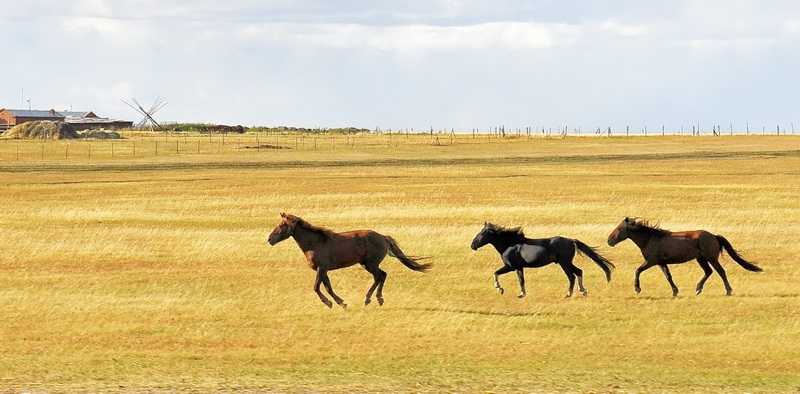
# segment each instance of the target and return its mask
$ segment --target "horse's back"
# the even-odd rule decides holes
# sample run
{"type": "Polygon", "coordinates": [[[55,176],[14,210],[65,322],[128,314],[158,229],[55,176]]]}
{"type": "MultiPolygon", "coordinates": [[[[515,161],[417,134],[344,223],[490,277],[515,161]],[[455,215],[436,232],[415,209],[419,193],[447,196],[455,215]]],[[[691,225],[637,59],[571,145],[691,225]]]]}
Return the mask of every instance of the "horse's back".
{"type": "Polygon", "coordinates": [[[372,230],[356,230],[338,233],[335,241],[330,244],[331,253],[338,264],[344,267],[356,264],[365,264],[370,262],[370,260],[383,259],[388,251],[389,245],[384,235],[372,230]]]}
{"type": "Polygon", "coordinates": [[[525,242],[517,245],[515,250],[511,252],[517,256],[525,263],[521,263],[528,267],[540,267],[561,260],[570,260],[574,255],[574,245],[570,239],[558,236],[554,237],[537,239],[526,238],[525,242]]]}
{"type": "Polygon", "coordinates": [[[676,263],[688,261],[700,257],[706,259],[714,259],[720,254],[720,245],[715,235],[705,230],[694,230],[692,231],[673,232],[662,241],[663,254],[669,261],[666,263],[676,263]]]}

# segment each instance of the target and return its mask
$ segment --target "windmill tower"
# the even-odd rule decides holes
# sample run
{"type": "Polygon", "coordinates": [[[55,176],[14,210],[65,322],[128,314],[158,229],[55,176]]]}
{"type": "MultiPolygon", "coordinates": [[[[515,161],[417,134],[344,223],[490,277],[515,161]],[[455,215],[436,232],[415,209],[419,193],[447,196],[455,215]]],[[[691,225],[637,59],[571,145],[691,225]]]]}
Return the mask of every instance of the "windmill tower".
{"type": "Polygon", "coordinates": [[[161,129],[161,125],[154,119],[154,114],[164,107],[167,103],[166,99],[160,96],[158,96],[152,106],[147,110],[145,110],[136,98],[131,98],[132,104],[124,100],[120,100],[143,116],[142,120],[137,125],[138,128],[145,129],[152,131],[161,129]]]}

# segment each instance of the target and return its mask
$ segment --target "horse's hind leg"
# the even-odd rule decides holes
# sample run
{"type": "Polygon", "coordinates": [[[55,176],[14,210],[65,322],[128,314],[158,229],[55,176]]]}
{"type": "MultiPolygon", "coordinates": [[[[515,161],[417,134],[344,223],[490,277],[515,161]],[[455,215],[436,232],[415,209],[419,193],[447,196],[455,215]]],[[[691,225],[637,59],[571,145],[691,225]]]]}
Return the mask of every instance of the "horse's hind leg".
{"type": "Polygon", "coordinates": [[[582,270],[574,265],[573,264],[572,269],[577,279],[579,290],[584,296],[588,296],[588,292],[585,288],[583,284],[583,279],[582,270]]]}
{"type": "Polygon", "coordinates": [[[385,282],[388,275],[385,271],[379,270],[380,274],[380,281],[377,288],[376,298],[380,307],[381,306],[385,303],[384,302],[383,293],[382,293],[385,282]]]}
{"type": "Polygon", "coordinates": [[[717,272],[722,279],[726,290],[726,295],[730,296],[732,293],[732,288],[728,280],[726,273],[724,269],[721,265],[716,259],[711,259],[710,263],[717,272]]]}
{"type": "MultiPolygon", "coordinates": [[[[573,268],[578,268],[571,265],[573,264],[565,265],[567,264],[559,264],[567,276],[569,281],[569,288],[568,292],[564,298],[568,298],[572,296],[574,291],[575,279],[576,274],[573,268]]],[[[581,283],[580,287],[582,292],[586,292],[581,283]]]]}
{"type": "Polygon", "coordinates": [[[365,268],[373,275],[374,282],[367,292],[365,299],[365,306],[371,304],[371,298],[376,289],[378,290],[376,299],[377,298],[379,305],[383,305],[384,302],[382,294],[382,289],[386,279],[387,273],[379,269],[377,266],[369,268],[365,264],[365,268]]]}
{"type": "Polygon", "coordinates": [[[700,258],[698,258],[697,261],[704,272],[704,275],[698,283],[696,289],[696,296],[702,293],[705,284],[708,278],[713,274],[713,270],[707,261],[700,258]]]}
{"type": "MultiPolygon", "coordinates": [[[[327,291],[333,298],[336,302],[339,305],[346,309],[347,305],[342,298],[335,294],[333,290],[328,276],[326,271],[322,271],[321,280],[327,291]]],[[[331,301],[328,301],[327,305],[331,301]]],[[[321,295],[321,291],[319,294],[321,295]]],[[[331,305],[328,306],[331,307],[331,305]]]]}
{"type": "Polygon", "coordinates": [[[673,297],[677,297],[679,290],[675,283],[674,282],[670,272],[667,265],[663,263],[660,267],[666,278],[671,287],[673,293],[673,297]]]}

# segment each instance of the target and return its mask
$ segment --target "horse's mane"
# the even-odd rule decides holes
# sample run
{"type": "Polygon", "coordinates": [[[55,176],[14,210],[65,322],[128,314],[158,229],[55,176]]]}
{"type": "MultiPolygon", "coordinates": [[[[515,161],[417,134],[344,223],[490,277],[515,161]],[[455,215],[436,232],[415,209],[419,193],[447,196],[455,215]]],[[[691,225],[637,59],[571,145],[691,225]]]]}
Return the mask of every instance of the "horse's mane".
{"type": "Polygon", "coordinates": [[[660,228],[658,223],[652,224],[650,220],[637,218],[633,218],[628,224],[630,230],[638,232],[642,232],[654,235],[667,235],[671,234],[671,231],[660,228]]]}
{"type": "Polygon", "coordinates": [[[286,215],[295,221],[295,225],[298,226],[298,225],[309,231],[317,234],[322,236],[327,239],[332,239],[338,234],[333,231],[326,228],[313,225],[301,218],[293,215],[286,215]]]}
{"type": "Polygon", "coordinates": [[[521,227],[509,228],[505,228],[501,226],[495,225],[491,223],[487,223],[486,225],[489,230],[490,231],[500,236],[517,238],[520,237],[525,237],[524,233],[521,227]]]}

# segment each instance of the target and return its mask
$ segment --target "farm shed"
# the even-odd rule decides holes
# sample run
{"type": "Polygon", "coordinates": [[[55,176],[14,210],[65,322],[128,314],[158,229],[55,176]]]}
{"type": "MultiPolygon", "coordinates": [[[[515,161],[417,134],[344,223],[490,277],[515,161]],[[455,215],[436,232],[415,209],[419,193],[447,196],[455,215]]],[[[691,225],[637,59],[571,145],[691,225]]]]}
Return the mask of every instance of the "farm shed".
{"type": "Polygon", "coordinates": [[[46,110],[29,110],[7,109],[0,109],[0,130],[6,130],[23,123],[34,121],[61,121],[70,124],[76,131],[92,129],[115,129],[132,127],[133,121],[127,121],[100,117],[91,111],[55,111],[54,109],[46,110]]]}
{"type": "Polygon", "coordinates": [[[54,110],[29,110],[7,109],[0,109],[0,129],[9,129],[17,125],[33,121],[64,121],[64,116],[54,110]]]}

